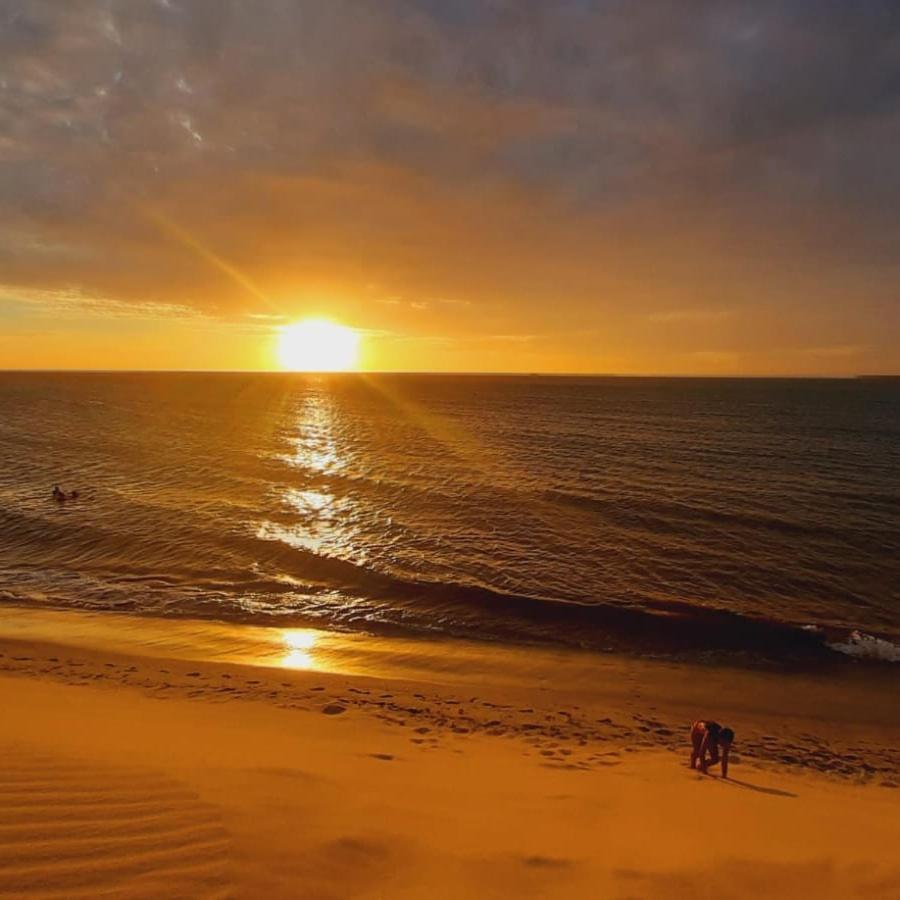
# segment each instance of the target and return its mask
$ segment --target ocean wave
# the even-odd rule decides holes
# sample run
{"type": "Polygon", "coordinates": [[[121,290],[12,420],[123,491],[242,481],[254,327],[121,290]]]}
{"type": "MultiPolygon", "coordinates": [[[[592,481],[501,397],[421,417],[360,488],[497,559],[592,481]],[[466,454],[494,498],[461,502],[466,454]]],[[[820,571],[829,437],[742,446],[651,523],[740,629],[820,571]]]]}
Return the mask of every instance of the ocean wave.
{"type": "Polygon", "coordinates": [[[855,630],[843,641],[828,642],[827,646],[840,653],[859,659],[895,663],[900,662],[900,644],[855,630]]]}
{"type": "Polygon", "coordinates": [[[900,634],[900,510],[895,480],[900,396],[878,415],[888,430],[873,428],[870,387],[823,384],[394,377],[382,393],[362,379],[199,375],[3,376],[0,382],[0,588],[6,601],[257,622],[315,622],[321,626],[648,652],[776,659],[895,659],[892,634],[900,634]],[[82,492],[78,503],[54,505],[48,493],[55,482],[82,492]]]}
{"type": "Polygon", "coordinates": [[[664,500],[658,497],[641,497],[638,504],[634,498],[597,497],[576,492],[547,489],[542,496],[547,500],[574,507],[594,510],[604,516],[627,525],[653,523],[654,529],[680,533],[702,533],[717,525],[753,529],[763,533],[796,535],[810,537],[840,535],[841,528],[833,523],[819,522],[801,522],[785,517],[746,510],[742,512],[718,508],[694,500],[691,504],[664,500]]]}
{"type": "Polygon", "coordinates": [[[330,556],[289,540],[290,532],[271,521],[260,522],[255,532],[219,533],[182,522],[166,533],[147,531],[135,534],[81,522],[76,529],[50,516],[0,510],[0,528],[15,537],[5,547],[17,551],[17,572],[5,567],[0,573],[8,588],[2,598],[9,602],[34,600],[43,604],[239,621],[250,623],[311,624],[341,629],[411,634],[440,634],[476,640],[543,643],[597,650],[620,650],[668,655],[705,654],[775,660],[828,658],[832,650],[865,659],[898,661],[900,648],[885,640],[856,632],[845,641],[827,641],[823,631],[770,617],[755,616],[674,597],[585,602],[548,595],[503,591],[473,579],[436,580],[377,569],[363,561],[330,556]]]}

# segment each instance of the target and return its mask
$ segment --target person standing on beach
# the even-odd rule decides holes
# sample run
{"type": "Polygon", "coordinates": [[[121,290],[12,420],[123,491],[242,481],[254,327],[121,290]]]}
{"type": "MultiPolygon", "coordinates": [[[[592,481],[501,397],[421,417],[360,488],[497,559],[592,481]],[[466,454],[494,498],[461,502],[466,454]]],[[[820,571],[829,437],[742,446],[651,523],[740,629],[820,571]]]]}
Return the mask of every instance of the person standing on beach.
{"type": "Polygon", "coordinates": [[[691,730],[692,751],[690,761],[690,768],[695,769],[699,760],[700,771],[704,774],[708,774],[708,766],[719,764],[721,746],[721,757],[722,777],[727,779],[729,754],[734,738],[734,731],[730,728],[724,727],[711,720],[699,720],[692,723],[691,730]]]}

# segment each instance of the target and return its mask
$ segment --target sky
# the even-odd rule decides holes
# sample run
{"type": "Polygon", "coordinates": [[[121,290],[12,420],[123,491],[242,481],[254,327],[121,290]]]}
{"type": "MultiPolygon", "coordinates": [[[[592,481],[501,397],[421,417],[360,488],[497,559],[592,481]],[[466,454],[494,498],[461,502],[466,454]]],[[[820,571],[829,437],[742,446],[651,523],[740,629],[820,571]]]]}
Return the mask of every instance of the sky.
{"type": "Polygon", "coordinates": [[[0,0],[0,368],[267,369],[276,366],[277,328],[308,317],[327,317],[361,332],[361,366],[367,369],[741,375],[840,375],[900,372],[900,2],[888,0],[275,0],[0,0]]]}

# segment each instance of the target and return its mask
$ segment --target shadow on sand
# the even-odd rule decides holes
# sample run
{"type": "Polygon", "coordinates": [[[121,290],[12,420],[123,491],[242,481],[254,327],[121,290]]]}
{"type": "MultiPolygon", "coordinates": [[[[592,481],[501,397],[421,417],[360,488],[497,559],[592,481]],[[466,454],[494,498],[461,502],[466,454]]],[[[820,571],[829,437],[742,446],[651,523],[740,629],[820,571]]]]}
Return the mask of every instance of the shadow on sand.
{"type": "Polygon", "coordinates": [[[733,785],[758,792],[770,795],[783,797],[796,798],[798,795],[789,791],[757,785],[752,783],[733,778],[723,779],[717,779],[720,783],[733,785]]]}

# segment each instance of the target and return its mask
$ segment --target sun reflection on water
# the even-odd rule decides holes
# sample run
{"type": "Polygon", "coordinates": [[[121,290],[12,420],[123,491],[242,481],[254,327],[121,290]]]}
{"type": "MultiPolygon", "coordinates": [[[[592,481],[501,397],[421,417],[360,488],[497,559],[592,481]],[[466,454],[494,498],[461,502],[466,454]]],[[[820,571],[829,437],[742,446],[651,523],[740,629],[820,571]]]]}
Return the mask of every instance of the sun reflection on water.
{"type": "Polygon", "coordinates": [[[347,462],[341,454],[335,439],[335,412],[330,398],[320,392],[304,398],[297,419],[300,435],[289,439],[294,452],[282,458],[293,467],[321,474],[329,474],[339,471],[345,467],[347,462]]]}
{"type": "Polygon", "coordinates": [[[305,629],[285,629],[282,633],[284,652],[280,662],[282,667],[297,669],[312,669],[316,667],[316,662],[314,656],[311,652],[317,641],[318,635],[313,631],[305,629]]]}
{"type": "Polygon", "coordinates": [[[331,494],[314,490],[306,490],[288,489],[283,493],[284,504],[294,511],[306,515],[318,515],[326,518],[330,516],[336,498],[331,494]]]}
{"type": "Polygon", "coordinates": [[[356,550],[358,528],[354,523],[357,502],[350,496],[336,492],[335,487],[340,481],[330,477],[351,467],[353,460],[342,434],[336,404],[324,388],[307,394],[289,411],[290,423],[286,422],[283,439],[293,451],[276,457],[293,470],[285,479],[294,483],[273,486],[273,496],[278,507],[271,520],[259,521],[256,534],[259,539],[278,541],[290,547],[322,557],[336,558],[359,563],[365,558],[356,550]]]}

